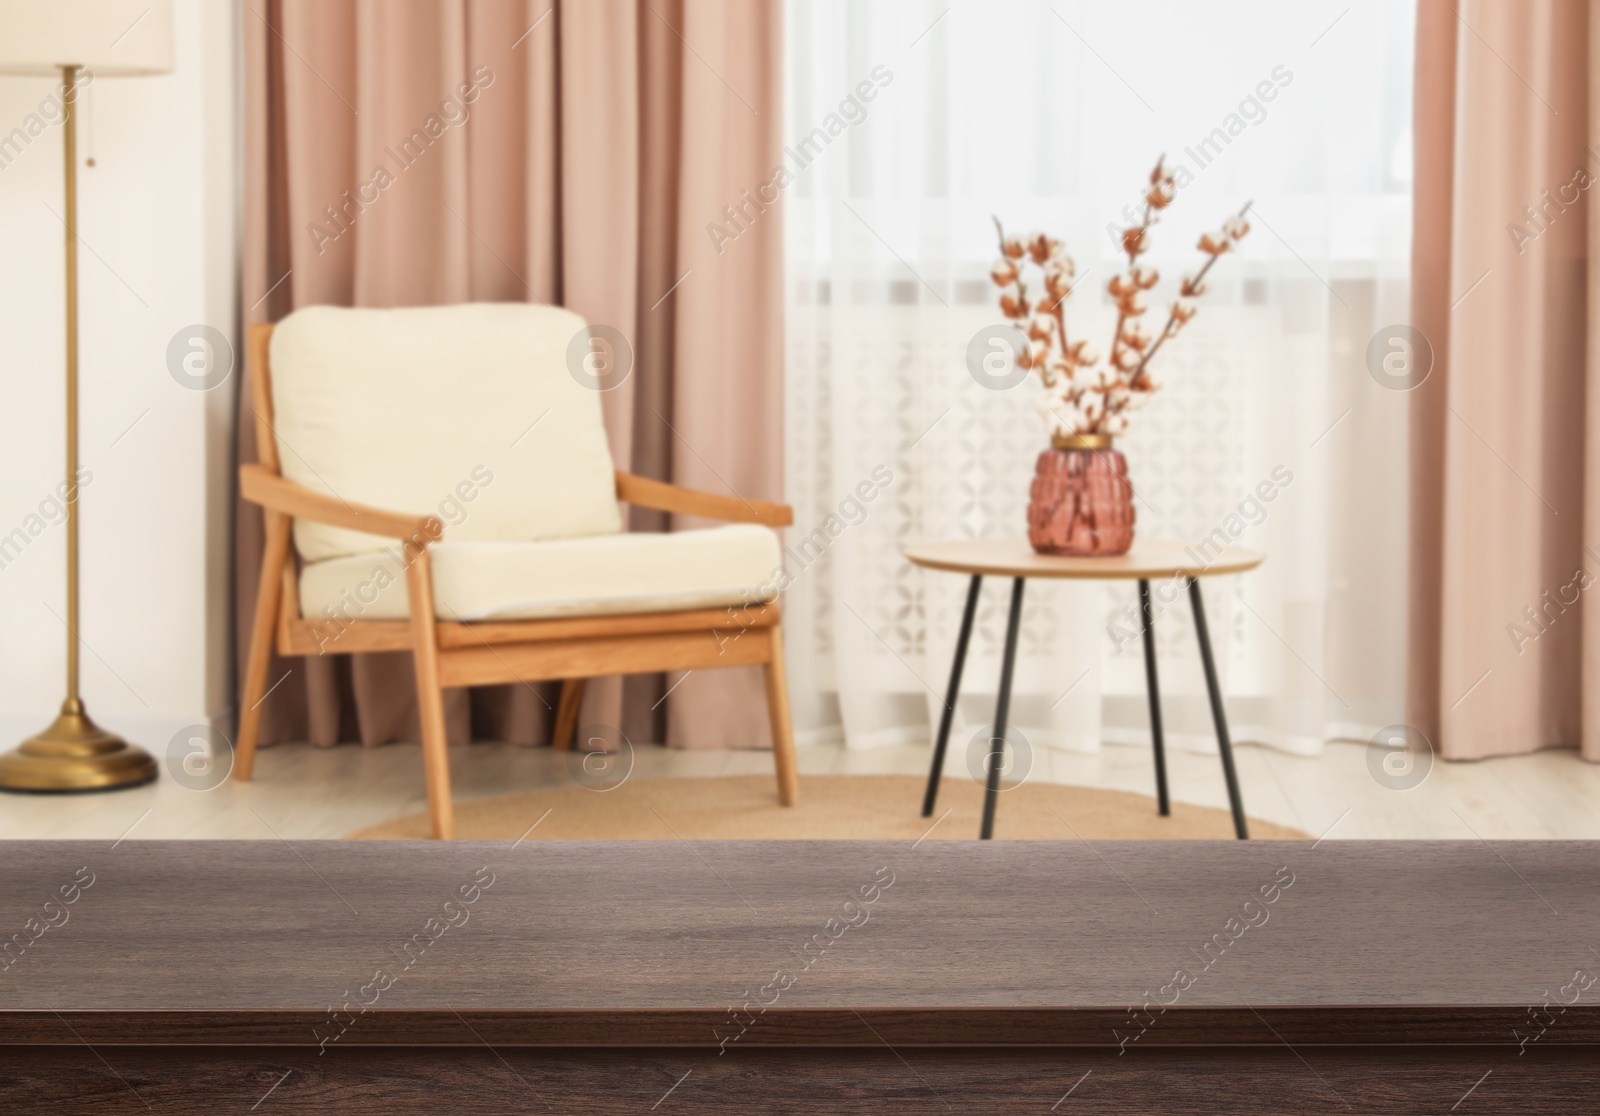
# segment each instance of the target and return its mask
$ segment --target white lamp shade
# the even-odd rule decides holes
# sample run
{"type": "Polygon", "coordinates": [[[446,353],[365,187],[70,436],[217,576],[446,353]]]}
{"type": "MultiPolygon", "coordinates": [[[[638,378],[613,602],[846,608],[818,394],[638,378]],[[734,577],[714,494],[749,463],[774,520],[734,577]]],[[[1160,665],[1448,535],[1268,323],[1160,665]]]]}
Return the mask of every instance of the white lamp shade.
{"type": "Polygon", "coordinates": [[[172,0],[0,0],[0,74],[58,76],[63,65],[77,65],[92,72],[96,77],[158,74],[172,71],[172,0]]]}

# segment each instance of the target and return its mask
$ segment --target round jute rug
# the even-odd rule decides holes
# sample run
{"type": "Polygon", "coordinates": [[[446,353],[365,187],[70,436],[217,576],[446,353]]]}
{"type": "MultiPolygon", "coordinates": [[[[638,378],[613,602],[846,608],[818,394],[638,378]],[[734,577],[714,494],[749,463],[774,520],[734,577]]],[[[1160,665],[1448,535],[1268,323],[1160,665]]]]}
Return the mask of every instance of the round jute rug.
{"type": "MultiPolygon", "coordinates": [[[[542,840],[921,839],[972,839],[978,837],[983,788],[970,778],[946,777],[932,819],[920,817],[924,779],[901,775],[815,775],[802,777],[801,803],[792,809],[779,806],[772,776],[633,778],[607,791],[577,784],[460,801],[455,804],[457,838],[487,840],[542,840]]],[[[996,839],[1232,839],[1233,827],[1227,810],[1173,802],[1171,817],[1159,817],[1153,797],[1127,792],[1029,781],[1004,789],[997,807],[996,839]]],[[[416,813],[350,833],[353,839],[426,838],[430,834],[427,814],[416,813]]],[[[1253,839],[1309,839],[1303,831],[1251,818],[1248,825],[1253,839]]]]}

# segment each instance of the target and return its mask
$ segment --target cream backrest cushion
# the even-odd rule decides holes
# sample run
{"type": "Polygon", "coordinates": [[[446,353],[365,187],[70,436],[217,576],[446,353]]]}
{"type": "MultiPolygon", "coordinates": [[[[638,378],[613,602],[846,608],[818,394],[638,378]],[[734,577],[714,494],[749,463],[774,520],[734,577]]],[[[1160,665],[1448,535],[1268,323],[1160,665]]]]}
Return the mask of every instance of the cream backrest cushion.
{"type": "MultiPolygon", "coordinates": [[[[566,309],[515,303],[481,303],[404,309],[303,308],[280,321],[271,336],[270,357],[275,430],[282,474],[299,485],[350,502],[399,512],[439,515],[446,525],[445,538],[462,541],[532,541],[616,533],[621,529],[611,457],[603,425],[599,393],[569,375],[566,353],[587,324],[566,309]]],[[[394,541],[300,519],[294,526],[296,547],[306,562],[381,549],[394,541]]]]}

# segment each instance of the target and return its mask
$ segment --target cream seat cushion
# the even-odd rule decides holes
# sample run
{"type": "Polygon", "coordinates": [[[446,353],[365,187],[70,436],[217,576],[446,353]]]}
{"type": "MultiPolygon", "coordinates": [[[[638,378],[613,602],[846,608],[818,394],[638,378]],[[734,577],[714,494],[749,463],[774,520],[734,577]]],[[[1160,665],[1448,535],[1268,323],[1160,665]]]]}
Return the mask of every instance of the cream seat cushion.
{"type": "MultiPolygon", "coordinates": [[[[621,530],[612,461],[601,416],[599,393],[573,379],[567,356],[587,327],[581,316],[560,308],[506,302],[389,310],[313,306],[293,312],[276,325],[270,344],[275,431],[283,476],[301,486],[352,503],[398,512],[441,515],[450,543],[541,540],[612,534],[621,530]]],[[[293,524],[297,552],[307,563],[380,550],[392,540],[299,519],[293,524]]]]}
{"type": "MultiPolygon", "coordinates": [[[[437,619],[447,621],[507,620],[652,612],[739,605],[772,599],[779,556],[777,534],[762,526],[744,524],[663,534],[633,533],[536,542],[444,541],[430,546],[437,619]]],[[[325,627],[363,619],[401,620],[410,616],[401,554],[393,551],[330,558],[304,567],[299,579],[303,616],[325,627]]]]}

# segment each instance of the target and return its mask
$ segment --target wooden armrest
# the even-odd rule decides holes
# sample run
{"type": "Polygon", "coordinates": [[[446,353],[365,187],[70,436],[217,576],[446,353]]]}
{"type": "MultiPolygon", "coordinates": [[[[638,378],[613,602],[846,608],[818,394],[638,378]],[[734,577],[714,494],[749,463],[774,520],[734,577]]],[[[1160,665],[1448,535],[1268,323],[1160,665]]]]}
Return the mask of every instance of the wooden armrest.
{"type": "Polygon", "coordinates": [[[401,539],[421,547],[442,536],[443,523],[435,516],[418,516],[369,508],[315,492],[289,481],[259,464],[245,464],[240,467],[240,493],[250,501],[294,517],[375,535],[401,539]]]}
{"type": "Polygon", "coordinates": [[[786,504],[713,494],[681,487],[617,470],[615,474],[617,499],[634,505],[674,513],[693,515],[733,522],[757,523],[769,526],[786,526],[793,523],[793,509],[786,504]]]}

